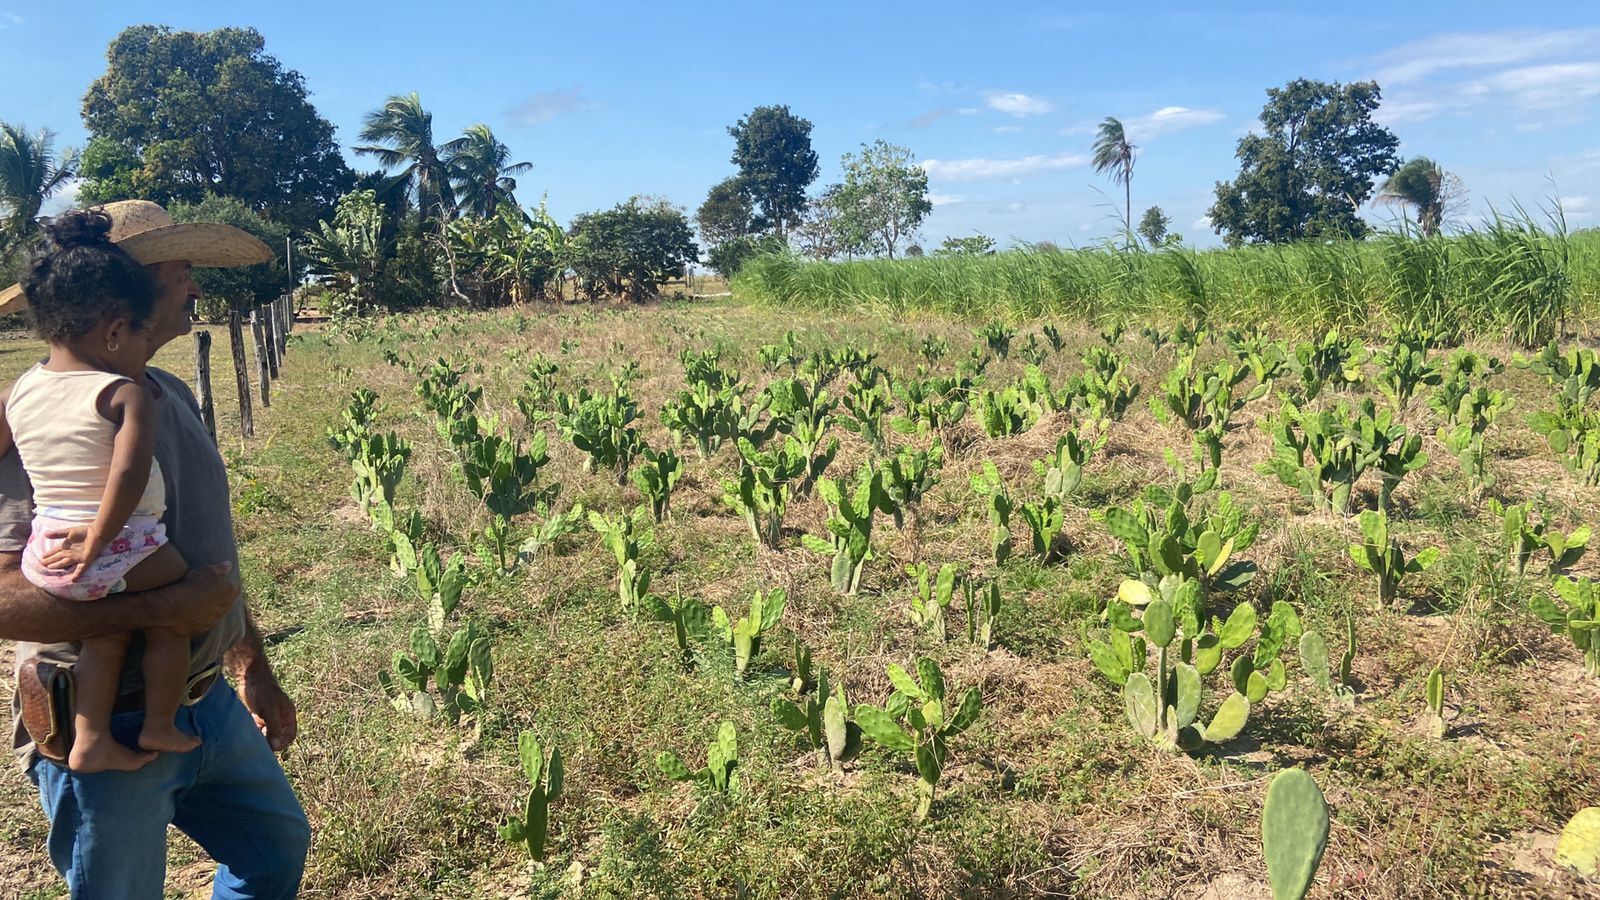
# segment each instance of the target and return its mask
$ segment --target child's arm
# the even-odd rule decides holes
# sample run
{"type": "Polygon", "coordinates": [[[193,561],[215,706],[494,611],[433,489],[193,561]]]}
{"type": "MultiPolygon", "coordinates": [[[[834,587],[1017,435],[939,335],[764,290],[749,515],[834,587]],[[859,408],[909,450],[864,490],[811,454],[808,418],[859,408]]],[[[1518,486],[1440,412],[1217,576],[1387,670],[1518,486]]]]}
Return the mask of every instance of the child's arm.
{"type": "Polygon", "coordinates": [[[144,387],[132,382],[122,382],[113,389],[108,405],[109,418],[119,423],[113,442],[113,452],[105,490],[97,516],[89,525],[47,533],[46,538],[65,538],[65,543],[41,560],[48,569],[74,568],[73,578],[79,578],[126,524],[144,494],[150,474],[154,447],[155,408],[144,387]]]}

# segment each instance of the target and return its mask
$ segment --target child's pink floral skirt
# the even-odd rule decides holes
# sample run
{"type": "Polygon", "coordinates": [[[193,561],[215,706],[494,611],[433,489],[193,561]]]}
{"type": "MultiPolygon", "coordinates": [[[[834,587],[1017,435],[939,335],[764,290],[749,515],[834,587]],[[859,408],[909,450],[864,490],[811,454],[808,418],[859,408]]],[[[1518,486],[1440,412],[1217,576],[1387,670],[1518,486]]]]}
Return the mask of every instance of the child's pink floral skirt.
{"type": "Polygon", "coordinates": [[[167,542],[165,527],[157,517],[136,515],[130,518],[118,537],[109,542],[101,554],[76,581],[71,578],[71,570],[48,570],[42,563],[43,558],[62,545],[65,541],[45,538],[46,533],[66,530],[88,524],[80,519],[60,518],[49,514],[51,510],[37,510],[32,523],[32,531],[22,558],[22,571],[31,583],[58,597],[76,600],[95,600],[124,589],[126,574],[167,542]]]}

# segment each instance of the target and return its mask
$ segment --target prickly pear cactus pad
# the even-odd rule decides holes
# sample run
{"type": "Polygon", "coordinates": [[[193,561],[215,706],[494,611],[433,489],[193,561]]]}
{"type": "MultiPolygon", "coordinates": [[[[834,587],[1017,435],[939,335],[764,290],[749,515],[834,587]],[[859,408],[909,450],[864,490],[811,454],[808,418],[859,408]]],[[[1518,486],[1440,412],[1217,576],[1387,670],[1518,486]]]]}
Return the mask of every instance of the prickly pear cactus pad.
{"type": "Polygon", "coordinates": [[[1300,768],[1284,770],[1274,778],[1267,791],[1262,822],[1262,841],[1274,900],[1301,900],[1309,890],[1326,847],[1329,831],[1328,811],[1322,793],[1311,775],[1300,768]]]}
{"type": "Polygon", "coordinates": [[[1591,878],[1600,877],[1600,807],[1588,807],[1579,811],[1562,831],[1556,849],[1556,860],[1558,864],[1568,866],[1591,878]]]}

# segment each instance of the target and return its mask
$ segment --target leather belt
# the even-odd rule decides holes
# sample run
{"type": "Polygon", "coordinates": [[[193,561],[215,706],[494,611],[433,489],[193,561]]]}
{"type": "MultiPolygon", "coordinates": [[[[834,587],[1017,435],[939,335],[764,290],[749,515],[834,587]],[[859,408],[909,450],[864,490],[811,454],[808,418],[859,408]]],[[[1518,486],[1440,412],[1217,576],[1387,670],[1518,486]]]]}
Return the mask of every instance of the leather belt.
{"type": "MultiPolygon", "coordinates": [[[[204,698],[211,687],[219,678],[222,666],[220,662],[210,665],[189,678],[184,696],[181,701],[182,706],[192,706],[204,698]]],[[[142,711],[146,705],[146,695],[143,688],[130,693],[121,695],[116,700],[112,710],[112,714],[136,711],[142,711]]]]}

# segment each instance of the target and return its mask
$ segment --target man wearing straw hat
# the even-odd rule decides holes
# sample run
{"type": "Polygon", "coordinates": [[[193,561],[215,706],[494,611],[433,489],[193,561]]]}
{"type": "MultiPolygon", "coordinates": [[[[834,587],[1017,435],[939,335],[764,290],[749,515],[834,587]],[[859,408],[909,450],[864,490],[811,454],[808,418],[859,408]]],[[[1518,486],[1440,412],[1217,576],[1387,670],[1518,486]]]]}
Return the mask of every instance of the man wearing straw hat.
{"type": "MultiPolygon", "coordinates": [[[[227,473],[186,384],[168,372],[149,367],[147,381],[158,411],[154,453],[166,484],[166,534],[192,568],[186,579],[163,588],[84,602],[59,598],[29,583],[19,568],[33,515],[29,481],[15,451],[0,458],[0,639],[16,640],[17,691],[13,701],[14,745],[50,819],[49,854],[76,898],[158,898],[163,895],[168,824],[187,833],[218,862],[214,898],[289,898],[297,892],[309,841],[309,824],[275,756],[295,739],[295,707],[274,678],[240,591],[227,473]],[[191,635],[190,682],[177,725],[203,741],[189,753],[163,753],[139,770],[74,773],[59,759],[61,737],[53,726],[60,708],[60,672],[74,661],[76,640],[161,627],[191,635]]],[[[100,207],[112,220],[110,239],[149,272],[156,286],[156,306],[146,326],[152,351],[189,331],[192,305],[201,295],[190,274],[191,267],[236,267],[269,261],[273,253],[257,239],[231,226],[212,223],[175,224],[161,206],[147,201],[121,201],[100,207]]],[[[111,729],[119,738],[138,733],[144,704],[139,653],[130,646],[111,729]]],[[[0,313],[19,311],[27,304],[22,289],[14,285],[0,292],[0,313]]]]}

